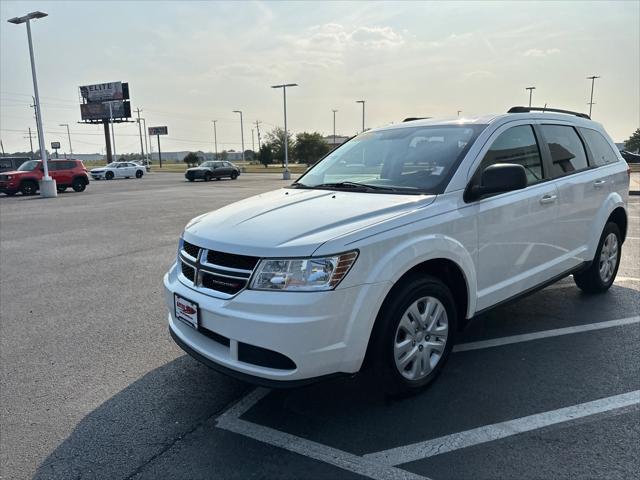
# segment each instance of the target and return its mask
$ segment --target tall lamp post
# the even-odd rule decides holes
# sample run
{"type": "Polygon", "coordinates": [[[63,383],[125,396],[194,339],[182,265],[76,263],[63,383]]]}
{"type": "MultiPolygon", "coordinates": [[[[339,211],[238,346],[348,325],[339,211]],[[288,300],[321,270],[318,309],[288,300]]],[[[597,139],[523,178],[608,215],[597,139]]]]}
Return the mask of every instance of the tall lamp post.
{"type": "Polygon", "coordinates": [[[532,105],[532,92],[537,88],[534,86],[529,86],[531,87],[527,87],[524,89],[529,91],[529,107],[533,106],[532,105]]]}
{"type": "Polygon", "coordinates": [[[289,180],[291,176],[288,167],[288,136],[287,121],[286,98],[286,87],[295,87],[299,84],[292,83],[288,84],[274,85],[270,87],[276,89],[281,87],[283,91],[284,113],[284,140],[285,162],[285,169],[283,173],[283,180],[289,180]]]}
{"type": "Polygon", "coordinates": [[[215,153],[214,160],[216,160],[218,159],[217,140],[217,133],[216,126],[217,120],[212,120],[214,132],[214,151],[215,153]]]}
{"type": "Polygon", "coordinates": [[[63,126],[66,127],[67,132],[68,136],[68,140],[70,152],[70,155],[73,156],[73,151],[72,149],[71,140],[69,126],[68,124],[59,124],[59,126],[63,126]]]}
{"type": "Polygon", "coordinates": [[[9,23],[17,24],[26,23],[29,50],[34,89],[34,94],[36,109],[36,118],[39,131],[40,129],[39,142],[40,150],[42,157],[42,161],[44,169],[44,175],[40,183],[40,192],[41,196],[49,198],[57,196],[56,181],[49,176],[47,151],[46,153],[43,126],[35,64],[31,33],[30,20],[44,18],[47,14],[39,11],[35,11],[21,17],[15,17],[8,20],[9,23]]]}
{"type": "Polygon", "coordinates": [[[601,78],[598,76],[594,75],[586,78],[592,80],[591,91],[589,106],[589,117],[591,117],[592,111],[592,107],[594,103],[593,100],[594,87],[595,79],[601,78]]]}
{"type": "Polygon", "coordinates": [[[334,109],[332,110],[333,114],[333,148],[335,148],[336,140],[336,112],[339,110],[334,109]]]}
{"type": "Polygon", "coordinates": [[[242,152],[241,156],[243,163],[245,159],[244,149],[244,145],[243,126],[243,115],[242,111],[236,110],[234,110],[233,113],[239,113],[240,117],[241,129],[241,144],[242,152]]]}
{"type": "Polygon", "coordinates": [[[362,105],[362,132],[366,131],[365,130],[365,100],[359,100],[355,102],[357,103],[361,103],[362,105]]]}

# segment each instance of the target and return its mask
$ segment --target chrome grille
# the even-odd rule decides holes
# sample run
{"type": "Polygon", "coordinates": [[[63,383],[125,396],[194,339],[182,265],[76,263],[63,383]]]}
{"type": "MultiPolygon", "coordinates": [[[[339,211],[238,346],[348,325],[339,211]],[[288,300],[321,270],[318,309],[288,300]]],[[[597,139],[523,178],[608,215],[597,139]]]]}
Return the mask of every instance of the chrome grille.
{"type": "Polygon", "coordinates": [[[180,278],[182,282],[204,293],[228,298],[238,293],[247,286],[259,258],[210,250],[202,248],[188,242],[184,241],[179,256],[181,274],[180,278]]]}

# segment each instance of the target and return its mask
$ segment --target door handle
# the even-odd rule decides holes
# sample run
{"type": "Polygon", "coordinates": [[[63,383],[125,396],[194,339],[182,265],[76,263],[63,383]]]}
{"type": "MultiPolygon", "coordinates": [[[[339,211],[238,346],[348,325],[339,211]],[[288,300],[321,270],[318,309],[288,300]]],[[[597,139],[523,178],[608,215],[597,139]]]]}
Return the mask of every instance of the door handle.
{"type": "Polygon", "coordinates": [[[604,180],[598,180],[593,183],[593,184],[595,188],[600,188],[606,184],[606,181],[604,180]]]}
{"type": "Polygon", "coordinates": [[[539,199],[540,204],[548,204],[553,203],[557,200],[557,196],[554,194],[547,194],[542,197],[539,199]]]}

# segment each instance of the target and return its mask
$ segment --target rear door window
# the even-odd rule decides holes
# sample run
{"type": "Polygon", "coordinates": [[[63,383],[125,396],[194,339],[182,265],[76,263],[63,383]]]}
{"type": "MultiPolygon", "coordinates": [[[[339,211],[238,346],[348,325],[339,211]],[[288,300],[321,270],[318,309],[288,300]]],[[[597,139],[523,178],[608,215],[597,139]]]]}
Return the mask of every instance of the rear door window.
{"type": "Polygon", "coordinates": [[[609,143],[601,133],[595,130],[584,128],[580,128],[580,131],[587,143],[591,152],[595,166],[601,166],[617,162],[619,160],[618,157],[609,143]]]}
{"type": "Polygon", "coordinates": [[[560,125],[540,125],[542,133],[548,145],[550,151],[552,163],[551,168],[551,176],[555,178],[577,172],[588,168],[587,158],[584,146],[580,138],[574,128],[570,126],[560,125]]]}
{"type": "Polygon", "coordinates": [[[492,145],[490,149],[486,154],[481,164],[480,171],[482,171],[491,165],[498,163],[506,163],[522,165],[525,169],[528,185],[541,181],[543,178],[543,172],[542,161],[537,141],[532,128],[530,125],[522,125],[510,128],[499,135],[492,145]]]}

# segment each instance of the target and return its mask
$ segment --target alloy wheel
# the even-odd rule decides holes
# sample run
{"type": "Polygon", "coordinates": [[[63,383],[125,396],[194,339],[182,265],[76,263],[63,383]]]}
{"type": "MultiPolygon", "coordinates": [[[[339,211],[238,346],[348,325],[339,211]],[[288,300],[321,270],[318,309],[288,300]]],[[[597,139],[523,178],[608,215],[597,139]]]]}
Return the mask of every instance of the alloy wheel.
{"type": "Polygon", "coordinates": [[[613,276],[617,265],[619,252],[618,239],[615,233],[609,233],[604,240],[600,255],[599,264],[599,269],[600,277],[603,283],[608,283],[613,276]]]}

